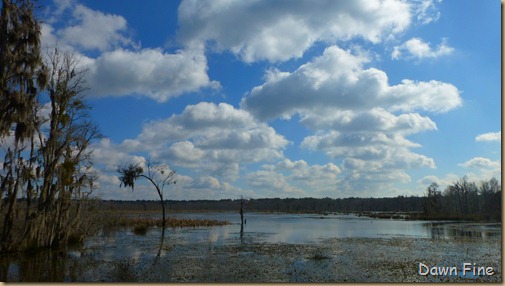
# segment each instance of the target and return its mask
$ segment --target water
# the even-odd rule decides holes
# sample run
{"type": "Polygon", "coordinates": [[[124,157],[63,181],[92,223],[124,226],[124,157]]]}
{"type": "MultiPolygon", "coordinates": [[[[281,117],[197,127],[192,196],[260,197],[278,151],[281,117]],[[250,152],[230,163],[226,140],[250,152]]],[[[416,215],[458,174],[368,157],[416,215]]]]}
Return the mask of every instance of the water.
{"type": "Polygon", "coordinates": [[[245,213],[246,224],[241,234],[240,215],[237,213],[215,213],[192,213],[170,214],[171,217],[197,218],[229,221],[230,225],[207,228],[166,228],[164,241],[160,240],[160,228],[151,228],[144,236],[136,235],[129,229],[100,234],[86,240],[83,246],[54,251],[44,251],[34,254],[22,255],[15,257],[0,257],[0,277],[2,281],[71,281],[94,280],[117,281],[123,278],[124,273],[128,274],[130,267],[125,261],[155,261],[158,254],[162,257],[168,253],[180,253],[181,257],[188,254],[181,249],[180,244],[190,248],[194,245],[204,245],[207,253],[212,253],[213,247],[221,245],[239,245],[253,243],[286,243],[290,244],[307,243],[319,243],[326,238],[389,238],[394,237],[440,239],[452,240],[463,237],[479,238],[484,240],[501,238],[501,224],[489,224],[448,222],[435,222],[377,219],[352,215],[282,214],[245,213]],[[113,264],[114,277],[103,276],[104,267],[109,269],[113,264]]]}
{"type": "MultiPolygon", "coordinates": [[[[439,238],[447,239],[461,237],[480,237],[484,239],[501,235],[501,224],[488,224],[448,222],[437,222],[415,221],[384,219],[375,219],[363,216],[332,214],[327,215],[307,214],[278,214],[249,213],[245,214],[246,223],[244,227],[244,237],[258,242],[279,243],[303,243],[316,242],[322,239],[331,238],[367,238],[390,237],[439,238]]],[[[187,213],[171,215],[175,217],[200,218],[230,221],[231,225],[206,229],[188,229],[183,232],[175,230],[171,234],[189,241],[200,241],[223,242],[240,234],[240,216],[236,213],[187,213]]]]}

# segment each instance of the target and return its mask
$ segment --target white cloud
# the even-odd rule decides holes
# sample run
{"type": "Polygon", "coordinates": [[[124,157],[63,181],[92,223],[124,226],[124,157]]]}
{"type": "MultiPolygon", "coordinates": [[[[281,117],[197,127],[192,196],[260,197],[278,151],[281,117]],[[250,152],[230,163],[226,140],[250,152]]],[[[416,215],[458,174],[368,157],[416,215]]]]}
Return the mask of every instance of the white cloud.
{"type": "Polygon", "coordinates": [[[341,190],[369,190],[375,187],[387,188],[393,182],[410,182],[410,177],[405,170],[421,168],[435,168],[435,162],[432,158],[413,152],[412,148],[421,146],[405,137],[424,131],[438,130],[436,124],[428,117],[417,113],[422,111],[435,112],[446,112],[462,105],[458,89],[451,84],[437,81],[421,82],[405,80],[396,85],[389,85],[387,75],[381,70],[364,67],[368,60],[363,54],[354,55],[335,46],[326,49],[322,55],[301,66],[293,72],[284,72],[276,70],[269,70],[263,84],[252,89],[242,101],[241,106],[262,120],[277,118],[289,119],[297,113],[300,118],[299,122],[315,132],[302,140],[300,147],[313,151],[323,152],[335,162],[342,161],[342,172],[340,176],[339,185],[341,190]]]}
{"type": "Polygon", "coordinates": [[[443,2],[440,0],[412,0],[412,9],[415,15],[417,15],[416,19],[422,24],[427,24],[438,21],[440,17],[440,12],[439,12],[435,2],[443,2]]]}
{"type": "Polygon", "coordinates": [[[429,44],[418,38],[412,38],[401,45],[395,46],[391,56],[392,59],[409,58],[421,59],[426,58],[436,58],[452,54],[455,49],[447,45],[447,40],[445,39],[442,40],[441,44],[438,45],[436,49],[432,49],[429,44]],[[408,55],[403,55],[406,53],[408,55]]]}
{"type": "Polygon", "coordinates": [[[466,174],[468,176],[469,180],[478,182],[478,181],[491,179],[493,177],[499,180],[501,179],[501,161],[499,160],[494,161],[488,158],[480,157],[475,157],[465,162],[458,165],[462,166],[470,171],[466,174]]]}
{"type": "Polygon", "coordinates": [[[500,161],[493,161],[487,158],[479,157],[475,157],[463,163],[459,164],[459,165],[464,167],[467,168],[488,168],[492,169],[501,168],[501,164],[500,161]]]}
{"type": "Polygon", "coordinates": [[[387,76],[383,71],[373,68],[364,69],[363,65],[368,60],[360,56],[355,56],[335,46],[327,47],[322,55],[303,65],[292,73],[286,72],[271,71],[264,84],[253,88],[247,97],[242,100],[242,106],[260,119],[269,119],[279,117],[288,118],[295,113],[304,114],[318,114],[328,109],[335,110],[367,110],[380,107],[387,111],[405,111],[422,110],[434,112],[446,112],[461,105],[461,100],[458,89],[451,84],[441,82],[433,80],[428,82],[417,82],[410,80],[403,80],[400,84],[389,86],[387,76]]]}
{"type": "MultiPolygon", "coordinates": [[[[121,16],[117,15],[105,14],[99,11],[92,10],[82,5],[78,4],[73,9],[73,15],[75,24],[64,28],[58,31],[59,39],[65,44],[88,50],[96,49],[102,51],[109,50],[112,48],[132,43],[130,39],[124,35],[127,29],[127,21],[121,16]]],[[[67,2],[67,8],[72,7],[67,2]]]]}
{"type": "MultiPolygon", "coordinates": [[[[466,176],[469,181],[478,183],[484,180],[489,180],[494,177],[499,181],[501,180],[501,161],[499,160],[494,161],[488,158],[480,157],[475,157],[465,162],[457,165],[465,168],[464,176],[466,176]]],[[[425,191],[429,184],[435,182],[440,185],[440,190],[444,190],[448,186],[453,184],[459,180],[463,175],[459,176],[453,173],[449,173],[442,177],[437,176],[433,175],[426,176],[417,181],[420,190],[425,191]]]]}
{"type": "MultiPolygon", "coordinates": [[[[133,44],[133,40],[126,36],[127,22],[122,16],[102,13],[72,2],[65,7],[72,10],[75,24],[58,30],[53,22],[42,25],[41,38],[42,47],[51,49],[57,46],[61,50],[71,51],[79,60],[80,67],[86,69],[86,84],[90,87],[89,96],[120,96],[137,95],[146,96],[160,102],[165,102],[171,98],[185,93],[196,92],[204,88],[216,89],[220,87],[219,83],[209,79],[207,72],[208,68],[203,46],[186,46],[174,53],[168,53],[159,48],[152,48],[140,49],[133,44]],[[96,50],[100,52],[97,56],[89,56],[89,51],[96,50]]],[[[53,16],[57,18],[61,11],[56,10],[53,16]]]]}
{"type": "Polygon", "coordinates": [[[304,114],[299,122],[315,130],[326,129],[330,129],[348,132],[354,132],[358,131],[363,132],[392,132],[402,134],[410,134],[428,130],[437,130],[436,124],[430,118],[422,116],[417,113],[413,113],[401,114],[397,116],[381,108],[373,108],[369,110],[362,110],[358,111],[346,110],[342,111],[338,110],[334,110],[330,112],[325,112],[304,114]]]}
{"type": "Polygon", "coordinates": [[[385,196],[384,190],[392,190],[399,182],[410,182],[410,178],[402,168],[398,169],[392,172],[385,162],[381,167],[380,162],[369,162],[362,160],[350,158],[345,158],[342,168],[332,163],[328,163],[324,165],[315,164],[311,165],[303,160],[292,161],[288,159],[284,159],[275,164],[271,164],[263,165],[261,170],[248,174],[246,178],[249,185],[256,190],[260,191],[271,196],[284,197],[302,196],[323,197],[339,197],[360,196],[364,193],[385,196]]]}
{"type": "Polygon", "coordinates": [[[185,177],[181,184],[177,183],[178,186],[174,186],[173,191],[169,192],[172,199],[184,200],[191,199],[211,199],[215,200],[220,199],[240,198],[241,194],[247,197],[255,196],[249,191],[238,188],[225,181],[221,181],[217,178],[204,175],[205,176],[200,176],[195,179],[189,177],[185,177]]]}
{"type": "Polygon", "coordinates": [[[448,186],[459,180],[460,177],[455,174],[450,173],[441,178],[437,176],[433,175],[429,175],[424,177],[417,181],[418,184],[420,189],[424,192],[425,192],[427,188],[430,184],[434,182],[438,184],[439,186],[439,190],[442,191],[448,186]]]}
{"type": "Polygon", "coordinates": [[[256,191],[270,197],[301,197],[306,196],[305,191],[297,187],[292,185],[284,175],[275,171],[267,170],[257,170],[259,171],[252,172],[246,175],[245,177],[249,186],[253,187],[256,191]]]}
{"type": "Polygon", "coordinates": [[[385,167],[399,169],[425,167],[434,168],[435,166],[433,159],[410,152],[409,148],[420,146],[398,135],[389,135],[381,133],[340,133],[336,131],[330,131],[307,137],[301,142],[301,147],[313,150],[324,151],[330,158],[348,157],[368,161],[363,170],[384,169],[385,167]]]}
{"type": "Polygon", "coordinates": [[[324,165],[317,165],[319,164],[309,165],[306,161],[302,160],[292,161],[288,159],[285,159],[274,165],[263,165],[262,168],[268,170],[282,172],[286,173],[290,179],[306,185],[321,184],[325,181],[327,181],[323,183],[331,182],[335,183],[337,181],[337,177],[341,172],[340,168],[332,163],[328,163],[324,165]]]}
{"type": "Polygon", "coordinates": [[[501,142],[501,131],[497,131],[499,132],[491,132],[478,135],[475,139],[478,142],[487,142],[487,141],[491,142],[495,141],[497,142],[501,142]]]}
{"type": "Polygon", "coordinates": [[[184,93],[195,92],[203,88],[219,88],[219,83],[210,80],[207,74],[207,60],[202,50],[189,48],[173,54],[166,53],[159,49],[143,49],[139,51],[132,51],[119,49],[104,53],[86,65],[88,83],[92,88],[89,94],[96,95],[104,95],[121,96],[134,94],[147,96],[157,101],[162,102],[184,93]]]}
{"type": "Polygon", "coordinates": [[[194,171],[231,180],[235,180],[238,176],[240,165],[283,158],[283,150],[289,142],[282,136],[276,133],[274,129],[263,123],[258,122],[247,112],[225,103],[218,104],[203,102],[187,106],[181,114],[173,115],[169,118],[146,123],[137,138],[124,140],[121,144],[112,144],[105,139],[93,147],[99,150],[95,152],[105,164],[117,163],[128,158],[127,154],[146,153],[155,160],[171,162],[175,167],[189,168],[194,171]]]}
{"type": "MultiPolygon", "coordinates": [[[[246,111],[238,109],[226,103],[217,104],[202,102],[198,104],[187,106],[182,113],[173,115],[169,118],[145,123],[141,133],[135,138],[126,140],[116,145],[108,139],[103,139],[92,145],[95,163],[102,168],[105,180],[116,172],[116,167],[132,161],[144,163],[147,156],[157,162],[168,162],[173,169],[182,171],[177,173],[184,180],[170,188],[171,198],[188,199],[214,199],[245,196],[250,197],[257,197],[261,190],[252,191],[242,189],[230,183],[238,179],[241,169],[252,163],[270,162],[284,158],[283,150],[289,142],[282,136],[277,134],[273,128],[256,120],[246,111]],[[193,179],[188,174],[195,174],[193,179]]],[[[317,175],[321,178],[334,178],[331,173],[338,173],[338,167],[332,164],[317,166],[299,172],[299,177],[317,175]]],[[[151,196],[148,185],[143,184],[135,194],[128,194],[128,198],[138,198],[141,194],[151,196]]],[[[281,189],[286,190],[293,196],[300,194],[301,190],[286,183],[285,187],[281,188],[282,183],[275,183],[281,189]]],[[[261,176],[265,182],[272,182],[277,178],[261,176]]],[[[101,187],[119,188],[103,182],[101,187]]]]}
{"type": "Polygon", "coordinates": [[[365,1],[307,1],[285,2],[259,1],[235,1],[221,0],[201,2],[201,1],[186,0],[181,2],[178,12],[180,26],[179,35],[180,40],[185,43],[208,42],[218,50],[229,50],[246,62],[252,62],[260,60],[267,60],[272,62],[288,60],[301,57],[305,51],[317,42],[334,42],[338,40],[349,40],[353,38],[361,38],[377,44],[384,38],[403,31],[409,26],[411,19],[411,9],[410,4],[403,1],[388,0],[384,1],[369,0],[365,1]]]}

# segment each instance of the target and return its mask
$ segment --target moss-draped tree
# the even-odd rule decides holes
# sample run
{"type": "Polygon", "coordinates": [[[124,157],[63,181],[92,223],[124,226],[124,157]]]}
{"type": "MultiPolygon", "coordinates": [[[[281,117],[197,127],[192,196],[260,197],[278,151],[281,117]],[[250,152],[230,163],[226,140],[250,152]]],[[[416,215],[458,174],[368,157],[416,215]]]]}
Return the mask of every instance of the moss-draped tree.
{"type": "Polygon", "coordinates": [[[56,49],[48,54],[44,62],[40,48],[40,25],[33,15],[34,6],[30,0],[2,0],[0,19],[0,153],[3,157],[0,172],[0,225],[1,233],[0,250],[5,251],[17,250],[29,247],[46,247],[59,245],[67,240],[70,233],[75,232],[79,224],[79,207],[73,206],[73,202],[81,198],[92,189],[94,176],[91,166],[91,154],[88,147],[92,140],[99,137],[98,128],[90,121],[83,97],[85,71],[78,68],[76,57],[68,53],[61,53],[56,49]],[[20,198],[24,204],[18,203],[20,198]]]}
{"type": "Polygon", "coordinates": [[[14,247],[13,231],[16,227],[15,222],[18,211],[17,201],[20,191],[28,181],[29,170],[35,166],[35,157],[34,135],[41,123],[36,114],[38,108],[37,95],[47,84],[47,71],[44,66],[40,52],[40,25],[33,15],[33,3],[29,1],[16,1],[2,0],[0,21],[0,132],[1,144],[5,151],[0,179],[0,196],[2,200],[0,211],[3,216],[1,239],[1,249],[6,250],[14,247]],[[24,154],[29,151],[28,157],[24,154]]]}

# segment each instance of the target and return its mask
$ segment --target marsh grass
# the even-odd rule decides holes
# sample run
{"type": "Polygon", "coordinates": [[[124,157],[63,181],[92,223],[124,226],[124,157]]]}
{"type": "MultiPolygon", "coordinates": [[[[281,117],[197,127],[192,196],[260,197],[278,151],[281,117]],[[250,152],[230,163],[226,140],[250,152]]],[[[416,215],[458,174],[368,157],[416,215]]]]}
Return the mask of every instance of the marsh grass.
{"type": "MultiPolygon", "coordinates": [[[[202,219],[166,218],[166,227],[174,228],[193,227],[193,228],[200,227],[207,227],[227,225],[231,223],[224,221],[202,219]]],[[[122,217],[117,221],[117,225],[123,227],[133,227],[137,226],[154,227],[162,227],[162,219],[137,217],[138,218],[134,218],[122,217]]]]}
{"type": "MultiPolygon", "coordinates": [[[[95,220],[96,224],[101,226],[101,229],[104,234],[111,233],[118,229],[130,228],[134,234],[141,235],[145,235],[149,228],[156,227],[162,228],[162,218],[142,217],[140,213],[134,213],[132,214],[124,212],[117,213],[115,212],[104,211],[99,215],[97,215],[95,220]]],[[[204,219],[169,218],[166,218],[166,228],[188,228],[206,227],[221,226],[231,224],[227,221],[223,221],[204,219]]]]}
{"type": "MultiPolygon", "coordinates": [[[[63,244],[70,245],[80,245],[89,237],[101,232],[103,235],[107,236],[121,229],[131,229],[136,235],[145,235],[151,227],[162,227],[162,218],[153,218],[149,216],[159,214],[159,212],[143,211],[145,212],[135,211],[129,212],[124,210],[120,211],[112,210],[101,210],[96,208],[94,202],[90,201],[83,205],[79,214],[74,218],[74,222],[66,240],[63,244]]],[[[230,224],[229,222],[225,221],[202,219],[166,218],[166,228],[191,228],[220,226],[230,224]]],[[[34,245],[27,241],[23,241],[24,221],[26,213],[25,208],[20,208],[14,217],[13,238],[23,244],[18,251],[35,251],[39,249],[38,245],[34,245]]],[[[0,211],[0,231],[2,228],[2,223],[6,214],[0,211]]],[[[72,205],[72,211],[75,212],[75,205],[72,205]]]]}

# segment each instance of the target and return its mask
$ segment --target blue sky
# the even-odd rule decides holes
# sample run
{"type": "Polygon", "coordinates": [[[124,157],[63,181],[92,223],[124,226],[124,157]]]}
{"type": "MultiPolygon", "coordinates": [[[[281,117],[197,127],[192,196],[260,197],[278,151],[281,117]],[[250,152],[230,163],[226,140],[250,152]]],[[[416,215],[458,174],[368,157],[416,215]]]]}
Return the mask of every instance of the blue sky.
{"type": "Polygon", "coordinates": [[[177,184],[166,190],[166,197],[179,200],[202,199],[282,197],[374,197],[406,195],[423,195],[427,186],[434,181],[444,187],[464,175],[475,181],[501,176],[501,68],[500,1],[425,1],[175,1],[88,1],[56,0],[40,2],[39,17],[43,20],[42,46],[50,48],[55,45],[71,51],[79,58],[81,67],[87,69],[88,101],[92,107],[91,114],[105,136],[92,145],[99,188],[94,193],[104,199],[157,199],[157,194],[149,185],[140,183],[134,192],[120,188],[115,169],[129,162],[144,164],[149,159],[166,164],[177,171],[177,184]]]}

